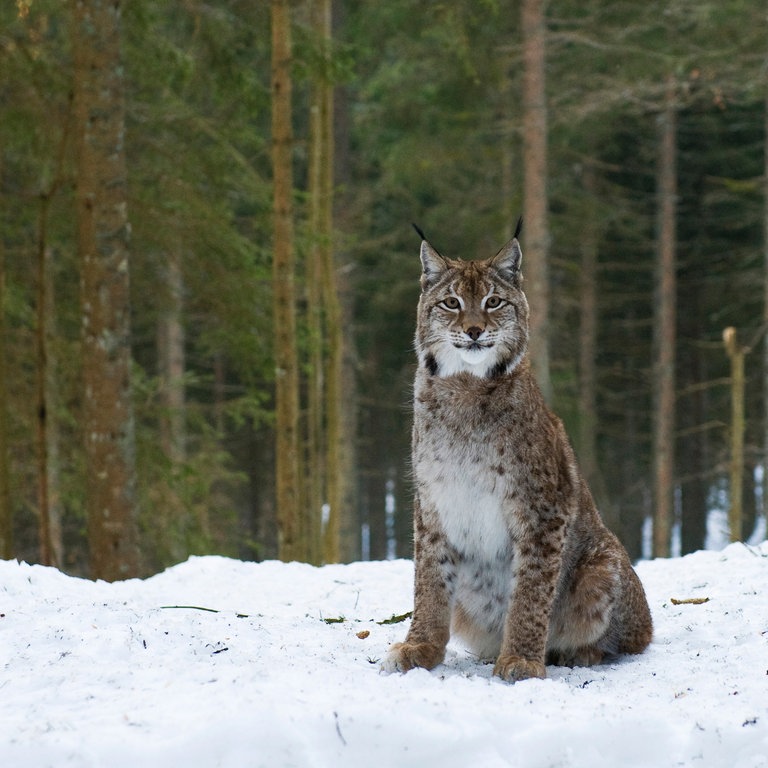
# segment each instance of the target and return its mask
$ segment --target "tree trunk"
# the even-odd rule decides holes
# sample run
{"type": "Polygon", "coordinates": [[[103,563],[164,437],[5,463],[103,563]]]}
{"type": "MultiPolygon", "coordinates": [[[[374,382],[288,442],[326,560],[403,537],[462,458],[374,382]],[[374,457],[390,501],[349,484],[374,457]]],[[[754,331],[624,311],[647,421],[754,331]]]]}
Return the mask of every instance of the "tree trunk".
{"type": "MultiPolygon", "coordinates": [[[[310,484],[314,492],[321,494],[327,506],[328,516],[322,534],[322,561],[337,562],[341,559],[340,544],[341,521],[345,511],[345,490],[347,463],[344,457],[345,436],[342,414],[344,342],[333,242],[334,132],[334,104],[331,74],[332,0],[314,0],[312,4],[312,22],[321,52],[321,65],[314,78],[310,122],[310,221],[313,239],[308,273],[310,306],[310,325],[312,332],[310,403],[310,448],[315,466],[310,471],[310,477],[324,477],[324,484],[316,480],[310,484]]],[[[313,538],[318,511],[312,510],[310,532],[313,538]]]]}
{"type": "MultiPolygon", "coordinates": [[[[325,381],[325,336],[323,302],[324,239],[329,234],[324,231],[324,155],[327,150],[325,131],[325,77],[323,72],[315,72],[312,81],[309,123],[309,162],[308,175],[309,227],[312,240],[306,269],[307,291],[307,324],[309,347],[309,358],[307,392],[307,439],[306,462],[307,492],[302,517],[302,527],[310,562],[318,563],[322,561],[322,509],[327,500],[326,474],[330,469],[326,462],[325,381]]],[[[326,0],[312,0],[311,5],[312,28],[319,41],[324,39],[325,29],[323,13],[326,0]]]]}
{"type": "MultiPolygon", "coordinates": [[[[157,327],[157,347],[160,403],[162,408],[159,422],[161,445],[169,466],[169,477],[163,481],[162,509],[156,512],[168,539],[164,543],[173,562],[181,562],[188,554],[188,535],[190,523],[190,512],[184,507],[178,492],[178,481],[186,454],[185,404],[185,334],[182,320],[183,302],[183,278],[181,266],[181,255],[177,249],[168,254],[165,277],[166,294],[157,327]]],[[[199,520],[199,528],[207,534],[208,520],[199,520]]]]}
{"type": "Polygon", "coordinates": [[[83,429],[86,461],[88,534],[92,577],[108,580],[123,579],[140,575],[135,477],[135,440],[130,375],[130,318],[128,226],[125,154],[124,86],[120,47],[120,0],[76,0],[72,3],[75,118],[77,142],[77,232],[81,274],[83,390],[83,429]]]}
{"type": "Polygon", "coordinates": [[[660,147],[657,172],[658,196],[658,232],[656,278],[656,300],[654,304],[654,341],[655,349],[654,372],[653,455],[654,477],[654,499],[653,554],[657,557],[668,557],[670,553],[673,512],[675,421],[676,273],[676,207],[677,185],[676,162],[676,84],[673,76],[668,78],[664,109],[659,118],[660,134],[660,147]]]}
{"type": "Polygon", "coordinates": [[[47,241],[47,229],[50,195],[45,194],[41,199],[38,220],[36,350],[37,362],[37,454],[39,541],[39,557],[42,564],[61,568],[63,564],[63,539],[60,494],[58,486],[58,433],[55,417],[56,410],[54,400],[56,390],[55,367],[51,352],[52,327],[54,315],[54,302],[50,261],[51,256],[47,241]]]}
{"type": "MultiPolygon", "coordinates": [[[[355,346],[348,330],[355,327],[354,316],[355,291],[350,278],[350,271],[339,263],[346,256],[334,239],[336,286],[340,308],[341,324],[339,328],[340,339],[343,344],[342,377],[340,388],[340,426],[342,438],[340,444],[340,504],[339,557],[342,562],[358,561],[361,552],[357,470],[358,465],[357,442],[358,426],[355,346]]],[[[356,231],[357,222],[346,222],[344,213],[351,210],[349,192],[346,199],[337,194],[336,185],[348,186],[351,178],[351,120],[348,94],[344,85],[335,84],[332,92],[333,102],[332,140],[333,144],[333,209],[334,231],[356,231]]],[[[343,28],[346,8],[344,2],[334,0],[332,5],[333,33],[337,37],[344,34],[343,28]]]]}
{"type": "Polygon", "coordinates": [[[292,89],[290,68],[292,51],[290,14],[287,0],[271,0],[272,51],[272,140],[274,236],[273,245],[273,308],[275,353],[276,441],[276,507],[279,555],[285,561],[301,559],[299,444],[299,406],[296,334],[295,260],[293,238],[293,185],[292,156],[293,138],[291,121],[292,89]]]}
{"type": "MultiPolygon", "coordinates": [[[[10,488],[9,455],[8,451],[9,445],[8,422],[7,414],[8,396],[6,377],[5,288],[5,255],[3,238],[0,238],[0,559],[11,559],[14,553],[13,517],[10,488]]],[[[0,171],[0,182],[3,175],[0,171]]]]}
{"type": "Polygon", "coordinates": [[[162,446],[172,465],[176,467],[184,461],[186,453],[185,404],[185,334],[182,320],[183,302],[183,281],[180,253],[174,252],[168,255],[166,275],[167,296],[165,305],[158,322],[158,365],[161,382],[161,398],[164,411],[160,426],[162,446]]]}
{"type": "Polygon", "coordinates": [[[744,365],[745,350],[739,343],[736,328],[728,327],[723,331],[723,340],[731,365],[731,400],[729,496],[729,509],[728,518],[731,543],[742,540],[744,453],[744,432],[745,428],[744,405],[745,376],[744,365]]]}
{"type": "Polygon", "coordinates": [[[331,71],[332,11],[331,0],[318,0],[318,31],[322,34],[324,70],[321,86],[322,159],[320,166],[320,204],[319,231],[321,250],[323,280],[322,284],[327,344],[327,356],[325,370],[325,404],[326,426],[325,444],[327,479],[327,502],[329,506],[328,522],[324,531],[323,550],[323,562],[338,562],[340,558],[340,539],[341,521],[345,514],[344,505],[346,476],[344,454],[345,441],[342,414],[344,342],[333,242],[334,132],[334,104],[331,71]]]}
{"type": "MultiPolygon", "coordinates": [[[[768,76],[764,84],[765,91],[764,114],[764,140],[763,213],[763,246],[764,256],[763,291],[763,322],[768,325],[768,76]]],[[[763,360],[763,438],[763,468],[762,491],[762,510],[766,525],[766,531],[768,531],[768,333],[764,335],[763,360]]]]}
{"type": "Polygon", "coordinates": [[[582,472],[590,487],[606,523],[614,532],[618,532],[619,522],[609,502],[597,455],[597,346],[598,324],[598,228],[595,202],[597,195],[597,184],[595,166],[589,159],[585,164],[583,181],[587,207],[581,238],[581,265],[579,302],[580,312],[579,335],[579,431],[578,454],[582,472]]]}
{"type": "Polygon", "coordinates": [[[530,355],[534,371],[545,398],[550,401],[552,393],[549,366],[549,276],[548,253],[549,247],[547,177],[547,111],[545,81],[546,33],[544,0],[522,0],[523,75],[523,158],[524,180],[524,271],[526,283],[526,291],[530,307],[530,355]]]}

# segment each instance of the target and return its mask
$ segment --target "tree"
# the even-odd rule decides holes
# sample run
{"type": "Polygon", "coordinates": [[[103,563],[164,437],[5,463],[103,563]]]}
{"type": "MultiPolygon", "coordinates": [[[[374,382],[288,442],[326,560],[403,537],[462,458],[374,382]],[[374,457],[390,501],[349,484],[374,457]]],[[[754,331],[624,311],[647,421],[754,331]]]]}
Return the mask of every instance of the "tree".
{"type": "MultiPolygon", "coordinates": [[[[763,273],[762,277],[763,291],[763,303],[762,314],[763,322],[768,328],[768,78],[764,71],[763,122],[763,183],[762,187],[763,203],[763,233],[763,273]]],[[[766,332],[763,343],[762,400],[763,408],[763,426],[762,443],[763,455],[762,510],[765,521],[766,531],[768,531],[768,334],[766,332]]]]}
{"type": "Polygon", "coordinates": [[[300,519],[299,422],[299,389],[296,328],[295,258],[293,236],[293,173],[292,168],[293,134],[292,130],[291,29],[289,6],[286,0],[272,0],[272,119],[273,201],[273,304],[275,372],[275,400],[276,504],[280,556],[284,561],[302,559],[304,548],[301,540],[300,519]]]}
{"type": "Polygon", "coordinates": [[[654,407],[653,411],[654,435],[654,499],[653,554],[658,557],[667,557],[670,553],[670,535],[673,516],[675,424],[676,268],[676,220],[677,177],[676,128],[677,90],[675,77],[668,76],[664,108],[659,118],[659,150],[657,170],[658,186],[658,231],[656,277],[656,300],[654,304],[654,332],[655,348],[654,371],[654,407]]]}
{"type": "Polygon", "coordinates": [[[135,577],[140,573],[136,498],[135,443],[131,381],[129,262],[125,143],[124,81],[121,54],[121,6],[119,0],[72,0],[72,31],[74,110],[77,147],[76,176],[77,245],[80,259],[83,379],[82,422],[87,479],[87,509],[91,576],[107,580],[135,577]]]}
{"type": "MultiPolygon", "coordinates": [[[[337,562],[341,559],[340,540],[341,522],[345,512],[345,486],[348,468],[343,456],[346,440],[342,415],[344,340],[340,299],[337,285],[333,230],[334,156],[334,97],[332,49],[332,0],[315,0],[312,4],[312,26],[320,52],[312,85],[312,99],[310,119],[310,158],[309,181],[311,245],[308,294],[311,300],[309,309],[313,325],[310,395],[311,423],[316,450],[310,473],[325,479],[313,484],[320,489],[328,510],[328,518],[322,534],[322,559],[326,562],[337,562]]],[[[310,514],[315,517],[320,511],[316,508],[310,514]]]]}
{"type": "MultiPolygon", "coordinates": [[[[0,559],[12,559],[14,550],[13,519],[10,488],[10,477],[8,463],[8,454],[9,438],[7,413],[8,401],[8,393],[6,379],[6,336],[5,313],[6,282],[5,275],[5,252],[4,243],[0,239],[0,559]]],[[[2,182],[2,165],[0,161],[0,182],[2,182]]]]}
{"type": "Polygon", "coordinates": [[[548,128],[545,70],[546,56],[545,0],[523,0],[521,7],[523,48],[523,137],[525,260],[526,291],[531,307],[530,332],[530,355],[538,382],[546,399],[550,401],[552,394],[549,367],[549,270],[548,255],[549,245],[547,181],[548,177],[547,158],[548,128]]]}

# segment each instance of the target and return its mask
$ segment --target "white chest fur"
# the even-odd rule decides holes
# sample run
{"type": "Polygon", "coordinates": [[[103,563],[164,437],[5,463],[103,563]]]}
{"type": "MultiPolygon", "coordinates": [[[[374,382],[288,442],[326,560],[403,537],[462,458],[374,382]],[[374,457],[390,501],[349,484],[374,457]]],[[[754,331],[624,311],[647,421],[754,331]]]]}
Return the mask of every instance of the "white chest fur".
{"type": "Polygon", "coordinates": [[[429,456],[422,457],[415,467],[424,502],[434,505],[443,529],[449,541],[457,550],[468,558],[488,562],[495,560],[508,549],[510,538],[509,518],[504,509],[504,491],[498,479],[483,460],[466,461],[461,450],[452,449],[439,463],[429,456]]]}

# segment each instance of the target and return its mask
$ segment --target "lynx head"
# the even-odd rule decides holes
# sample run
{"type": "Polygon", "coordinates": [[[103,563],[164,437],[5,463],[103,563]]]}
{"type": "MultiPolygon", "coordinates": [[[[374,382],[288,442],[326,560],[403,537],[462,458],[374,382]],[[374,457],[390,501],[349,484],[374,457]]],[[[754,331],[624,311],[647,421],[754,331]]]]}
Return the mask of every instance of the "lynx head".
{"type": "Polygon", "coordinates": [[[421,280],[422,293],[418,304],[416,347],[420,365],[426,368],[430,374],[444,377],[464,372],[483,378],[490,378],[512,372],[523,359],[527,350],[529,309],[522,287],[521,263],[522,255],[517,236],[521,227],[519,223],[515,236],[492,258],[479,261],[452,260],[444,257],[423,238],[421,246],[422,275],[421,280]]]}

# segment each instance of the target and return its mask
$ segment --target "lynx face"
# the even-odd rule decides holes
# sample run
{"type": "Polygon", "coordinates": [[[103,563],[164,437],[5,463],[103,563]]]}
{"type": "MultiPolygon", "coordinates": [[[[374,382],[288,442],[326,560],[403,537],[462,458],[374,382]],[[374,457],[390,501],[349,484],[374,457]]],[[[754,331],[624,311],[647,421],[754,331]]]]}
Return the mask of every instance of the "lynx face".
{"type": "Polygon", "coordinates": [[[434,375],[445,376],[466,372],[482,378],[490,378],[511,372],[523,358],[527,347],[529,310],[525,296],[522,292],[520,270],[521,254],[518,241],[514,238],[491,259],[477,262],[445,259],[426,240],[422,244],[421,257],[423,269],[421,298],[419,302],[416,341],[419,359],[434,375]]]}

